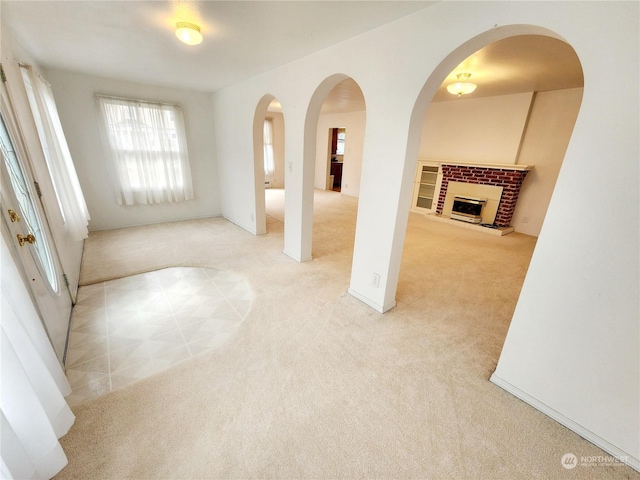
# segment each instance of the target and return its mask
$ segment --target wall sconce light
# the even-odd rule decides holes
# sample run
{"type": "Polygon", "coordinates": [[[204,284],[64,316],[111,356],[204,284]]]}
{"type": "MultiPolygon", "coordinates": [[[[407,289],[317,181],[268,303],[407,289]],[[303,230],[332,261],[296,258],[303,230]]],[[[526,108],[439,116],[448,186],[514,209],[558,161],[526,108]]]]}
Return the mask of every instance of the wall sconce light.
{"type": "Polygon", "coordinates": [[[473,92],[477,87],[477,85],[466,81],[470,78],[471,74],[467,73],[457,73],[458,82],[451,84],[447,86],[447,91],[452,94],[456,95],[459,97],[465,94],[469,94],[473,92]]]}
{"type": "Polygon", "coordinates": [[[186,22],[178,22],[176,25],[176,35],[179,40],[188,45],[198,45],[203,41],[203,37],[200,31],[200,27],[194,24],[186,22]]]}

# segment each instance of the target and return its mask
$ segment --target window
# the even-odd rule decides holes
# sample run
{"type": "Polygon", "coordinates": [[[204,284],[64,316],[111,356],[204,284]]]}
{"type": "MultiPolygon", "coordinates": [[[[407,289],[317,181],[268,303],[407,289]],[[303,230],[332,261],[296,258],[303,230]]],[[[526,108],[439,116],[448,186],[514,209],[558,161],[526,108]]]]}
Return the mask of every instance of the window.
{"type": "Polygon", "coordinates": [[[273,141],[273,119],[267,118],[264,123],[264,133],[263,137],[264,147],[264,165],[265,181],[273,181],[275,172],[273,141]]]}
{"type": "Polygon", "coordinates": [[[346,133],[345,129],[341,128],[342,129],[338,129],[337,138],[336,154],[339,155],[344,155],[345,151],[345,143],[346,133]]]}
{"type": "Polygon", "coordinates": [[[117,202],[121,205],[146,204],[179,201],[193,199],[193,194],[182,112],[179,106],[129,99],[125,99],[96,95],[102,126],[105,147],[110,158],[116,193],[117,202]]]}

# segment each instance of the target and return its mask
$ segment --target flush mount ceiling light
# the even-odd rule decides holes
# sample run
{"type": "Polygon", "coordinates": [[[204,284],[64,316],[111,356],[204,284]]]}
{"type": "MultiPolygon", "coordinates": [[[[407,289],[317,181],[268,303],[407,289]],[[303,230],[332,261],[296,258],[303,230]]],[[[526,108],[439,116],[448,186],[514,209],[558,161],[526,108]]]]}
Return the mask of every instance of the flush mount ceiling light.
{"type": "Polygon", "coordinates": [[[176,35],[179,40],[188,45],[198,45],[203,41],[203,37],[200,31],[200,27],[194,24],[187,22],[178,22],[176,25],[176,35]]]}
{"type": "Polygon", "coordinates": [[[477,85],[466,81],[470,78],[471,74],[467,73],[458,73],[457,76],[458,82],[451,84],[447,86],[447,91],[452,94],[456,95],[459,97],[463,95],[472,93],[477,87],[477,85]]]}

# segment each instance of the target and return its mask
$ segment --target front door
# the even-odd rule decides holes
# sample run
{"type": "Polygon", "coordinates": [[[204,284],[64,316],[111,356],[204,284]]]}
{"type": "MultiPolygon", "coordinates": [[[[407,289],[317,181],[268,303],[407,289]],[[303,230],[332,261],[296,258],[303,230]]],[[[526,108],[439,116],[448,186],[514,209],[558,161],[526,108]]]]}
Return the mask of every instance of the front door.
{"type": "Polygon", "coordinates": [[[63,362],[72,305],[62,269],[49,233],[41,204],[34,195],[35,185],[29,166],[28,159],[5,87],[3,84],[0,114],[1,185],[2,234],[9,246],[13,248],[13,257],[24,277],[25,282],[28,286],[55,351],[60,361],[63,362]]]}

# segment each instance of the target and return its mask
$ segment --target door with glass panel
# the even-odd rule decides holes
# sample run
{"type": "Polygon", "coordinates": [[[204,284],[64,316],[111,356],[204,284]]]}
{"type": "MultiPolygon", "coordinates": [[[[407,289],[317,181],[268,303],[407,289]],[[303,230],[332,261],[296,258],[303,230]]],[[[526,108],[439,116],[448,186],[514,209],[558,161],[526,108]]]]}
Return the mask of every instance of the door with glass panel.
{"type": "Polygon", "coordinates": [[[9,246],[13,248],[14,257],[30,290],[58,358],[62,362],[64,357],[71,310],[72,306],[62,270],[48,231],[41,204],[36,196],[35,184],[30,172],[27,155],[20,136],[20,132],[3,87],[3,92],[0,113],[1,186],[2,234],[9,246]]]}
{"type": "Polygon", "coordinates": [[[430,162],[420,161],[417,166],[412,203],[412,211],[423,213],[431,213],[436,211],[441,183],[440,165],[430,162]]]}

